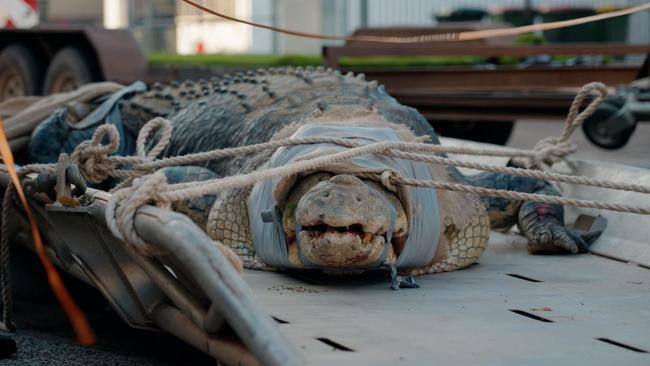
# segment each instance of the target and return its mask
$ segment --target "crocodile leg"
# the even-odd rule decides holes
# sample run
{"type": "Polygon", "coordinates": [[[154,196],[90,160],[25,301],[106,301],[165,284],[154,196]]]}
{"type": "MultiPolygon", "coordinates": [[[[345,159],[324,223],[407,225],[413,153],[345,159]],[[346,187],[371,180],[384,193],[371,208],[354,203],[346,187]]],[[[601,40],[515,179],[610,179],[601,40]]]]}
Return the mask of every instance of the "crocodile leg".
{"type": "MultiPolygon", "coordinates": [[[[564,210],[561,205],[557,205],[526,201],[521,204],[518,215],[518,225],[519,229],[528,239],[528,251],[533,254],[555,254],[570,253],[575,254],[588,252],[590,244],[597,239],[601,232],[582,234],[574,230],[564,226],[564,210]]],[[[543,182],[544,186],[534,191],[534,193],[559,196],[559,193],[548,182],[543,182]]]]}
{"type": "MultiPolygon", "coordinates": [[[[578,253],[587,252],[590,244],[597,238],[600,233],[581,234],[564,226],[564,211],[562,206],[528,201],[523,202],[493,197],[481,197],[488,212],[492,229],[499,231],[507,231],[516,224],[523,235],[529,240],[528,251],[534,254],[578,253]]],[[[473,185],[492,188],[513,190],[518,192],[533,193],[560,196],[559,192],[548,182],[532,178],[511,176],[493,173],[483,173],[467,177],[473,185]]]]}

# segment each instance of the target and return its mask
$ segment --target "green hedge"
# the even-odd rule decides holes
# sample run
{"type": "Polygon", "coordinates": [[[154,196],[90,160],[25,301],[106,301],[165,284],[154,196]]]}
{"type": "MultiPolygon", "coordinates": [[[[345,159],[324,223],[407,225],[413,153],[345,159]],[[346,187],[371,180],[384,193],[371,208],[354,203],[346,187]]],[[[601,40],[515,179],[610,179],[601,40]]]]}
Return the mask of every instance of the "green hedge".
{"type": "MultiPolygon", "coordinates": [[[[284,65],[303,66],[317,66],[322,64],[322,57],[313,55],[280,55],[258,54],[242,54],[238,55],[222,54],[190,55],[183,55],[163,53],[151,53],[148,57],[150,63],[156,65],[172,64],[191,65],[222,66],[265,67],[284,65]]],[[[485,58],[469,56],[370,56],[366,57],[342,57],[339,64],[344,67],[405,67],[479,64],[485,62],[485,58]]]]}
{"type": "MultiPolygon", "coordinates": [[[[237,67],[269,67],[285,65],[302,66],[317,66],[322,64],[322,57],[313,55],[280,55],[258,54],[241,54],[237,55],[223,54],[191,55],[183,55],[163,53],[151,53],[148,58],[151,65],[191,65],[237,67]]],[[[401,68],[414,67],[461,66],[477,65],[486,63],[488,59],[484,57],[466,56],[365,56],[363,57],[342,57],[339,61],[340,66],[347,68],[401,68]]],[[[494,60],[501,65],[515,65],[522,61],[522,57],[499,57],[494,60]]],[[[516,43],[522,44],[537,43],[546,43],[537,36],[527,36],[516,43]]],[[[562,62],[570,59],[574,56],[553,56],[552,60],[562,62]]],[[[610,61],[612,57],[604,57],[604,63],[610,61]]]]}
{"type": "Polygon", "coordinates": [[[150,64],[158,65],[163,64],[179,64],[198,65],[221,66],[238,66],[253,67],[257,66],[264,67],[284,65],[305,66],[315,66],[320,65],[322,60],[320,56],[304,55],[281,55],[259,54],[215,54],[193,55],[182,55],[167,53],[152,53],[147,56],[150,64]]]}

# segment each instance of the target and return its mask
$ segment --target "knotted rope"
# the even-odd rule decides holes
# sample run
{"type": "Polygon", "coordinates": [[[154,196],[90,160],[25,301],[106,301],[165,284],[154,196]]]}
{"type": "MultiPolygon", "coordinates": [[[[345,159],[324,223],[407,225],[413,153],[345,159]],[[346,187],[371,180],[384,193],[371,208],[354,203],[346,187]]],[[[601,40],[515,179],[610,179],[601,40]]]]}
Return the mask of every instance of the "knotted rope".
{"type": "MultiPolygon", "coordinates": [[[[325,169],[336,172],[335,165],[365,154],[377,154],[399,158],[548,180],[650,194],[650,187],[636,184],[561,174],[547,171],[554,163],[562,160],[575,151],[575,147],[570,141],[570,136],[596,109],[606,96],[606,87],[600,83],[590,83],[581,89],[572,104],[564,130],[560,136],[542,139],[532,150],[501,148],[452,147],[410,142],[380,142],[364,145],[340,138],[316,137],[288,139],[253,145],[230,148],[155,160],[130,157],[103,157],[109,161],[132,163],[132,170],[106,170],[121,176],[139,176],[138,184],[120,189],[112,196],[106,211],[106,218],[110,228],[116,236],[136,246],[144,255],[152,250],[138,237],[133,225],[133,219],[139,206],[148,203],[167,205],[171,202],[185,200],[254,184],[259,181],[276,177],[284,177],[320,169],[325,169]],[[286,146],[315,143],[329,143],[345,146],[347,150],[295,162],[286,166],[264,169],[249,173],[205,181],[168,184],[162,173],[148,174],[165,166],[183,165],[245,154],[250,154],[286,146]],[[499,156],[526,159],[526,166],[538,169],[506,167],[472,162],[436,155],[442,153],[499,156]],[[581,113],[580,108],[588,97],[597,94],[581,113]]],[[[393,171],[379,171],[357,170],[356,175],[381,182],[388,189],[395,191],[398,185],[426,187],[506,198],[512,200],[528,200],[551,204],[570,205],[583,208],[593,208],[649,215],[650,207],[644,207],[519,192],[479,187],[463,184],[406,178],[393,171]]],[[[160,118],[156,123],[159,128],[169,123],[160,118]]],[[[353,168],[345,168],[344,173],[355,173],[353,168]]],[[[143,129],[147,136],[154,128],[143,129]]],[[[138,137],[138,141],[143,144],[146,139],[138,137]]]]}
{"type": "MultiPolygon", "coordinates": [[[[364,145],[346,139],[325,137],[292,138],[257,144],[160,159],[155,158],[165,149],[171,138],[171,124],[163,118],[155,118],[143,126],[137,139],[136,156],[115,156],[121,139],[117,130],[113,125],[103,125],[97,128],[92,138],[81,143],[69,157],[62,160],[66,165],[77,164],[85,180],[99,184],[110,177],[126,178],[115,190],[106,207],[106,222],[114,235],[146,256],[162,255],[161,250],[141,239],[134,228],[134,220],[138,208],[147,203],[169,208],[172,202],[189,199],[254,184],[262,180],[299,174],[319,169],[343,172],[378,181],[391,191],[397,191],[397,185],[426,187],[506,198],[512,200],[526,200],[587,208],[594,208],[648,215],[650,208],[602,202],[478,187],[465,184],[406,178],[395,172],[351,168],[342,164],[354,157],[366,154],[378,154],[391,157],[554,181],[649,194],[650,186],[556,173],[548,171],[551,166],[575,151],[575,146],[570,141],[570,136],[595,110],[606,96],[606,87],[600,83],[590,83],[581,89],[571,106],[564,130],[560,136],[542,139],[532,150],[497,147],[444,146],[411,142],[380,142],[364,145]],[[192,164],[302,144],[319,144],[323,143],[336,144],[347,148],[347,150],[298,161],[286,166],[258,170],[254,172],[206,181],[168,184],[165,175],[157,170],[164,167],[192,164]],[[507,167],[466,161],[439,155],[444,153],[507,157],[515,159],[524,159],[523,168],[507,167]],[[159,140],[150,151],[146,151],[147,140],[155,131],[160,131],[159,140]],[[597,93],[585,110],[579,111],[585,100],[593,93],[597,93]]],[[[11,325],[10,277],[8,273],[9,207],[12,207],[14,187],[10,184],[3,199],[2,226],[3,231],[0,246],[2,296],[5,312],[2,317],[11,325]]],[[[19,176],[37,172],[57,173],[62,176],[65,169],[54,164],[33,164],[18,169],[19,176]]],[[[236,256],[223,246],[218,247],[230,258],[236,256]]]]}
{"type": "Polygon", "coordinates": [[[71,155],[71,160],[78,165],[83,176],[86,180],[96,184],[104,181],[114,174],[114,162],[106,158],[118,151],[120,141],[118,129],[111,125],[101,125],[96,130],[92,138],[80,143],[71,155]],[[106,137],[108,140],[108,144],[104,146],[101,142],[106,137]]]}
{"type": "Polygon", "coordinates": [[[107,224],[115,236],[133,245],[144,255],[160,254],[139,237],[133,226],[133,220],[138,207],[149,203],[168,208],[172,202],[185,200],[254,184],[262,180],[293,175],[320,169],[337,170],[380,182],[389,190],[396,191],[398,185],[426,187],[500,197],[515,200],[526,200],[588,208],[593,208],[650,215],[650,208],[511,191],[479,187],[463,184],[406,178],[393,171],[373,171],[350,168],[341,169],[341,164],[363,154],[378,154],[391,157],[526,177],[648,194],[650,190],[649,186],[555,173],[547,170],[554,164],[577,150],[569,139],[575,131],[595,110],[607,95],[606,87],[600,83],[589,83],[582,88],[572,103],[563,132],[559,137],[544,138],[531,150],[496,147],[445,146],[412,142],[379,142],[365,145],[342,138],[320,137],[293,138],[160,159],[156,159],[171,139],[171,124],[162,117],[155,118],[143,126],[137,139],[136,156],[115,156],[119,143],[119,135],[113,125],[103,125],[97,128],[93,138],[80,144],[71,155],[71,162],[78,165],[84,178],[92,182],[99,182],[111,177],[127,178],[114,191],[106,210],[107,224]],[[319,144],[323,143],[338,144],[348,150],[299,161],[285,166],[259,170],[251,173],[203,181],[168,184],[164,174],[155,171],[164,167],[193,164],[301,144],[319,144]],[[524,159],[524,168],[506,167],[466,161],[439,155],[444,153],[506,157],[524,159]],[[161,131],[159,140],[148,153],[145,148],[149,137],[157,131],[161,131]],[[581,113],[580,108],[591,94],[596,95],[581,113]]]}
{"type": "Polygon", "coordinates": [[[141,239],[135,230],[134,225],[135,216],[137,209],[143,205],[153,202],[159,207],[170,208],[170,202],[158,197],[152,197],[152,192],[155,193],[165,188],[167,181],[165,175],[161,172],[157,172],[146,177],[146,179],[141,178],[135,179],[129,189],[121,189],[112,194],[112,198],[116,196],[116,199],[110,199],[107,205],[106,211],[113,212],[116,219],[107,221],[108,227],[115,236],[124,242],[128,243],[135,246],[141,254],[148,256],[154,256],[164,254],[161,250],[141,239]]]}
{"type": "Polygon", "coordinates": [[[598,107],[607,96],[607,90],[605,84],[594,82],[585,85],[578,93],[573,101],[566,119],[566,123],[565,128],[559,137],[547,137],[542,139],[534,146],[533,150],[535,154],[530,160],[527,165],[528,168],[548,170],[553,164],[563,160],[567,156],[576,152],[578,147],[575,144],[571,143],[570,138],[577,128],[581,126],[585,120],[595,112],[598,107]],[[580,109],[586,99],[596,91],[596,96],[580,114],[580,109]]]}

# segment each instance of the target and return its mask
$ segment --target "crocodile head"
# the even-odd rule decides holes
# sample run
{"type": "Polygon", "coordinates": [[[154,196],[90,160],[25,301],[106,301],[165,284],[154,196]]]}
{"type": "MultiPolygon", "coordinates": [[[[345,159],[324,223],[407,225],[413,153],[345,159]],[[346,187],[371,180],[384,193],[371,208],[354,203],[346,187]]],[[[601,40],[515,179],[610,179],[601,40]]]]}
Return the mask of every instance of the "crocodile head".
{"type": "Polygon", "coordinates": [[[336,175],[321,172],[300,179],[296,182],[288,196],[283,214],[283,227],[289,251],[289,260],[297,267],[304,266],[299,254],[310,263],[323,268],[334,269],[350,269],[367,267],[377,264],[387,249],[389,263],[394,261],[404,244],[408,230],[408,223],[404,208],[396,195],[375,182],[363,180],[351,175],[343,174],[336,175]],[[392,231],[391,242],[386,249],[387,232],[392,231]],[[300,232],[296,232],[297,227],[301,227],[300,232]]]}

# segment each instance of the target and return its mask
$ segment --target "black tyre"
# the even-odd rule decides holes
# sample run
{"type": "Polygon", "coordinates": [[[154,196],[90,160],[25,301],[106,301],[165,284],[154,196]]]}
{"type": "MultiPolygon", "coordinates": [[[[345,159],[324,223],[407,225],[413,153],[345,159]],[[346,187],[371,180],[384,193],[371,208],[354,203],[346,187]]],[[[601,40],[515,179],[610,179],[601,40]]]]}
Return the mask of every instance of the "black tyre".
{"type": "Polygon", "coordinates": [[[624,106],[625,102],[624,98],[612,97],[605,100],[591,116],[585,120],[582,127],[586,137],[594,144],[605,149],[619,149],[626,145],[636,128],[636,123],[624,130],[615,134],[608,133],[607,129],[605,126],[607,120],[616,115],[619,111],[624,106]]]}
{"type": "Polygon", "coordinates": [[[93,60],[82,51],[74,47],[66,47],[58,51],[52,60],[46,72],[43,90],[44,94],[48,94],[71,91],[82,85],[98,80],[97,75],[96,66],[93,60]]]}
{"type": "Polygon", "coordinates": [[[42,76],[42,72],[34,55],[27,47],[19,44],[13,44],[4,48],[0,54],[0,102],[13,97],[39,94],[42,76]]]}
{"type": "Polygon", "coordinates": [[[505,145],[508,141],[514,127],[514,121],[436,121],[434,125],[435,130],[442,136],[471,140],[475,141],[501,145],[505,145]]]}

